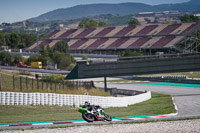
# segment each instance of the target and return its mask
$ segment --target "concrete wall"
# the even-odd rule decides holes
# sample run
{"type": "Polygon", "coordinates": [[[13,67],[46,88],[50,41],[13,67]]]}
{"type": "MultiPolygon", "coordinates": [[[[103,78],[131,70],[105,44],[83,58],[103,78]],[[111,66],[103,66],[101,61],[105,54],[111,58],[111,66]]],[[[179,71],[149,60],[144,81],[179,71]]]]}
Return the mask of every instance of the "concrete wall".
{"type": "Polygon", "coordinates": [[[200,56],[199,54],[197,55],[191,55],[187,56],[185,55],[173,57],[167,57],[163,58],[163,57],[151,59],[146,59],[130,60],[126,60],[114,62],[96,63],[86,64],[88,63],[84,62],[78,63],[76,67],[68,74],[66,78],[69,79],[87,78],[104,77],[122,76],[135,75],[151,74],[164,73],[177,72],[198,71],[200,70],[200,56]]]}
{"type": "Polygon", "coordinates": [[[132,96],[118,97],[103,97],[99,96],[79,95],[62,94],[46,93],[29,93],[11,92],[0,92],[0,105],[50,105],[69,106],[74,106],[79,107],[79,106],[84,104],[85,101],[89,101],[92,104],[99,105],[105,108],[108,107],[126,107],[126,106],[134,104],[148,100],[151,98],[151,92],[144,93],[139,95],[132,96]]]}

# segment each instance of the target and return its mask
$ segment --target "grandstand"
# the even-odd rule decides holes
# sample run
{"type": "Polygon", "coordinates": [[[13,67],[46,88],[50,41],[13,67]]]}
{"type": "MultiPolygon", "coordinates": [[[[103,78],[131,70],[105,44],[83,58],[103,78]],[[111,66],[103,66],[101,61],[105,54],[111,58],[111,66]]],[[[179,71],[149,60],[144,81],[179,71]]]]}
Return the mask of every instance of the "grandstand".
{"type": "Polygon", "coordinates": [[[196,23],[185,23],[181,24],[171,24],[151,25],[129,26],[107,27],[80,29],[56,30],[49,34],[41,40],[28,48],[27,51],[31,51],[36,52],[45,46],[49,45],[50,47],[54,47],[59,40],[63,40],[68,43],[71,52],[84,52],[86,53],[90,51],[122,51],[127,49],[134,50],[150,50],[155,52],[158,51],[160,52],[163,51],[165,52],[171,50],[178,51],[185,50],[189,47],[186,44],[188,39],[200,26],[200,24],[196,23]],[[181,45],[179,44],[183,44],[185,46],[176,47],[181,45]]]}

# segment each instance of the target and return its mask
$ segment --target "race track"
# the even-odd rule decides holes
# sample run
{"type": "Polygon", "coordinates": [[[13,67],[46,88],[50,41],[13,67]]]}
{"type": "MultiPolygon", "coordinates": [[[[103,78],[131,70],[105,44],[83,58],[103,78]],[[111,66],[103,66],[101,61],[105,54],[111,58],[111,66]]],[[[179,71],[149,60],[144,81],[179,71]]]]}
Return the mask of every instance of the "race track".
{"type": "MultiPolygon", "coordinates": [[[[174,86],[170,84],[168,85],[170,86],[166,86],[166,84],[163,86],[159,84],[145,83],[140,83],[136,84],[132,83],[108,83],[108,88],[128,89],[133,90],[139,90],[143,91],[148,90],[157,93],[166,94],[170,95],[174,97],[174,101],[178,108],[178,115],[181,116],[191,116],[189,115],[196,116],[200,116],[200,85],[192,86],[188,85],[180,84],[180,86],[174,86]]],[[[96,83],[94,84],[98,87],[104,87],[104,83],[96,83]]]]}

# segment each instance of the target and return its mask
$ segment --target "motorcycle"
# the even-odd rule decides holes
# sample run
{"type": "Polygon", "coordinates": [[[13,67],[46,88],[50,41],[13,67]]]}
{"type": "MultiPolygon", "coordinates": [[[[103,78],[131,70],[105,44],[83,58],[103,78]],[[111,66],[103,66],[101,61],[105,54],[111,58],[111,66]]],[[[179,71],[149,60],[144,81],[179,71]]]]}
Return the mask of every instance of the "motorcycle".
{"type": "Polygon", "coordinates": [[[77,111],[79,112],[82,114],[82,118],[86,121],[88,122],[99,121],[106,121],[104,120],[108,121],[112,121],[112,117],[105,112],[104,113],[104,109],[103,108],[93,109],[90,111],[86,108],[82,108],[77,111]]]}

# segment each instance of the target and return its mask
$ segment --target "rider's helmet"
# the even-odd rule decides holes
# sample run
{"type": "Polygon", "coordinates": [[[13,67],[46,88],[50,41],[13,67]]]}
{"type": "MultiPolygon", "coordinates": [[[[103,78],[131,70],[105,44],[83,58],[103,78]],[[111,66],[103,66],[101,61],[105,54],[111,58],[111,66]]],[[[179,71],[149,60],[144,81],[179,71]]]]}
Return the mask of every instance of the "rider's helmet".
{"type": "Polygon", "coordinates": [[[91,104],[87,101],[85,101],[85,105],[89,105],[91,104]]]}

